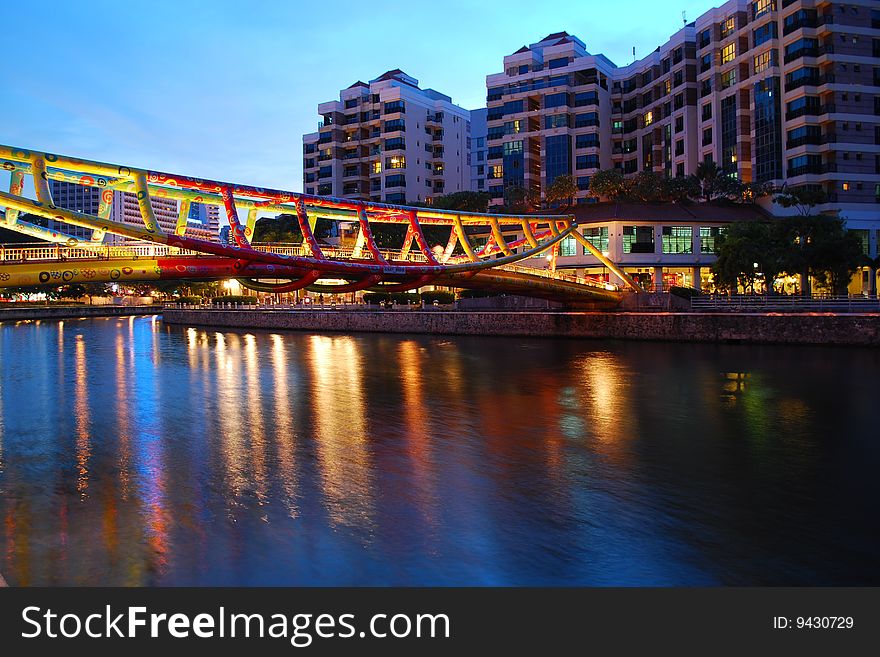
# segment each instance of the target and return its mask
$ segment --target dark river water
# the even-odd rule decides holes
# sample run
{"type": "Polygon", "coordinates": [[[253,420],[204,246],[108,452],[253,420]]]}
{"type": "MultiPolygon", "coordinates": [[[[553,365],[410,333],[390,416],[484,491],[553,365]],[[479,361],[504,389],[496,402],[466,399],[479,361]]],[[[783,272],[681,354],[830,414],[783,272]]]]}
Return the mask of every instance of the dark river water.
{"type": "Polygon", "coordinates": [[[12,585],[879,585],[880,551],[876,531],[880,517],[880,352],[868,349],[733,346],[525,339],[214,331],[163,325],[159,318],[0,323],[0,571],[12,585]]]}

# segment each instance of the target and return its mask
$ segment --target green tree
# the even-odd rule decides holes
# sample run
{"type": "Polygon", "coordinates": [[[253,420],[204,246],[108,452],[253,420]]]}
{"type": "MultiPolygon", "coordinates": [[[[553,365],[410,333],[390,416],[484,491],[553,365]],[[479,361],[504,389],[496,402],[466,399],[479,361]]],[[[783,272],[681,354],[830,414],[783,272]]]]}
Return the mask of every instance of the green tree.
{"type": "Polygon", "coordinates": [[[736,223],[731,225],[726,233],[719,236],[716,246],[717,261],[712,265],[713,276],[717,286],[734,294],[740,285],[744,290],[754,292],[759,274],[763,275],[768,292],[772,293],[772,282],[781,272],[786,271],[788,244],[785,231],[775,222],[763,222],[755,221],[736,223]]]}
{"type": "Polygon", "coordinates": [[[814,206],[827,202],[827,196],[821,188],[804,186],[789,188],[783,186],[773,198],[774,202],[785,208],[795,208],[798,214],[805,217],[812,215],[814,206]]]}
{"type": "Polygon", "coordinates": [[[253,242],[264,243],[302,243],[302,235],[297,217],[291,214],[282,214],[275,217],[263,217],[257,220],[254,229],[253,242]]]}
{"type": "Polygon", "coordinates": [[[433,198],[432,207],[444,210],[459,210],[469,212],[486,213],[490,199],[490,195],[485,192],[461,191],[433,198]]]}
{"type": "Polygon", "coordinates": [[[555,203],[560,204],[564,203],[567,206],[571,206],[578,191],[578,187],[572,175],[564,174],[556,177],[546,190],[545,197],[548,203],[553,204],[555,203]]]}
{"type": "Polygon", "coordinates": [[[701,198],[701,190],[699,184],[693,176],[678,176],[673,178],[664,178],[662,182],[662,193],[664,200],[680,204],[690,203],[692,199],[697,199],[701,198]]]}
{"type": "Polygon", "coordinates": [[[590,179],[590,193],[594,196],[613,201],[620,200],[627,194],[627,187],[624,176],[621,170],[617,169],[605,169],[597,172],[592,175],[590,179]]]}
{"type": "Polygon", "coordinates": [[[836,294],[844,294],[852,276],[863,263],[863,252],[861,242],[856,234],[846,231],[844,222],[840,219],[824,215],[812,216],[803,216],[797,215],[780,220],[779,224],[789,247],[786,253],[785,270],[792,274],[797,273],[801,275],[802,283],[802,291],[805,295],[810,293],[808,282],[811,276],[821,286],[836,294]]]}
{"type": "Polygon", "coordinates": [[[510,185],[504,188],[505,211],[512,213],[525,213],[537,209],[540,203],[540,195],[532,189],[517,185],[510,185]]]}

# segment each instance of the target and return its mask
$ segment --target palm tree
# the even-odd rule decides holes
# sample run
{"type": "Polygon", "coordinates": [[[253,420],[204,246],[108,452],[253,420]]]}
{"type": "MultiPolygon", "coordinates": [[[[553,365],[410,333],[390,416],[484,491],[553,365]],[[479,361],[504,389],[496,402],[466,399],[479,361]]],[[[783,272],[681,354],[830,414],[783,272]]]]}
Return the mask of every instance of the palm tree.
{"type": "Polygon", "coordinates": [[[696,179],[700,186],[703,198],[708,202],[715,195],[722,172],[716,163],[712,161],[704,161],[699,163],[694,174],[694,178],[696,179]]]}

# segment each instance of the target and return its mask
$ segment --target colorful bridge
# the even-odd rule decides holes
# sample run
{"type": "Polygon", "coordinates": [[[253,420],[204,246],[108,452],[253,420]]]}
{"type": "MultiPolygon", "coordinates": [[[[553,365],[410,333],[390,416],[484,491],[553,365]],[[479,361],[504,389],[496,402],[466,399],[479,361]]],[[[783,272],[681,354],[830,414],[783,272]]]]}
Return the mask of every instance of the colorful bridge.
{"type": "Polygon", "coordinates": [[[522,266],[521,262],[555,250],[562,239],[572,236],[637,292],[634,282],[579,233],[573,216],[485,214],[412,207],[325,197],[208,180],[98,162],[0,145],[0,166],[10,173],[9,192],[0,191],[0,226],[51,243],[35,247],[0,247],[0,287],[115,281],[124,282],[235,278],[248,288],[268,292],[289,292],[302,289],[329,294],[367,290],[396,292],[432,285],[480,289],[566,301],[616,305],[624,293],[617,287],[559,272],[522,266]],[[230,245],[187,236],[187,220],[192,202],[222,206],[230,227],[230,245]],[[301,246],[282,246],[251,244],[254,229],[260,214],[275,215],[284,213],[296,216],[304,240],[301,246]],[[93,215],[54,206],[49,184],[50,179],[102,189],[98,213],[93,215]],[[323,247],[314,234],[318,218],[357,226],[353,247],[346,249],[323,247]],[[114,191],[131,192],[137,199],[143,225],[110,220],[114,191]],[[403,224],[407,228],[400,248],[389,252],[378,247],[371,228],[384,223],[403,224]],[[173,199],[179,202],[179,215],[173,231],[164,231],[154,215],[151,197],[173,199]],[[86,229],[90,237],[85,239],[26,220],[22,212],[86,229]],[[449,227],[447,245],[430,248],[422,226],[449,227]],[[23,195],[27,175],[32,177],[36,200],[23,195]],[[104,244],[109,233],[125,240],[121,245],[104,244]],[[487,235],[486,242],[476,247],[473,234],[487,235]]]}

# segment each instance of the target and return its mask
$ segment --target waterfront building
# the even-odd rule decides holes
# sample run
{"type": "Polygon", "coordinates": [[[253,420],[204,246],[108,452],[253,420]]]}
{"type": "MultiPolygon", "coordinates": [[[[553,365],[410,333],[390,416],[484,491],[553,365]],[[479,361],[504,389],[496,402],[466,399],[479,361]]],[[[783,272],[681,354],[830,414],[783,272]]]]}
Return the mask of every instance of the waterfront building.
{"type": "Polygon", "coordinates": [[[419,88],[418,81],[397,68],[367,83],[360,81],[341,91],[339,100],[318,104],[318,113],[322,116],[318,132],[303,135],[303,186],[305,193],[390,203],[407,203],[430,202],[433,197],[470,189],[471,172],[468,157],[468,139],[470,135],[470,112],[452,103],[451,98],[434,90],[419,88]]]}
{"type": "Polygon", "coordinates": [[[470,141],[470,150],[471,179],[470,190],[476,192],[487,192],[488,155],[487,136],[487,108],[470,111],[471,132],[470,141]]]}
{"type": "Polygon", "coordinates": [[[807,0],[731,0],[687,24],[646,57],[620,68],[602,55],[591,55],[581,40],[565,32],[555,33],[504,58],[504,71],[487,76],[489,187],[493,205],[503,205],[506,188],[519,185],[541,195],[558,175],[570,174],[578,181],[578,202],[589,202],[589,178],[596,170],[614,167],[628,175],[647,170],[670,176],[693,174],[701,161],[711,161],[743,182],[767,182],[778,186],[822,188],[829,200],[817,212],[839,212],[855,228],[877,229],[876,205],[880,200],[880,18],[876,2],[865,0],[843,3],[807,0]]]}

